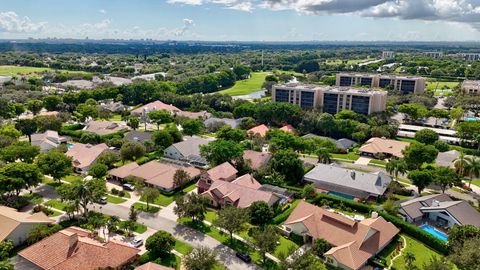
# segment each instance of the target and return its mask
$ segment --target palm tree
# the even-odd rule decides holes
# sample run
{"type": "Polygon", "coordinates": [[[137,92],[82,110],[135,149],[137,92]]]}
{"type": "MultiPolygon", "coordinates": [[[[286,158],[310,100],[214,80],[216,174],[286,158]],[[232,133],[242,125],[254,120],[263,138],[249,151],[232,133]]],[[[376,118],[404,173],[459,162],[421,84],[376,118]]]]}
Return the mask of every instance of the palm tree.
{"type": "Polygon", "coordinates": [[[316,150],[316,154],[318,157],[318,162],[320,163],[327,164],[331,162],[331,155],[327,148],[323,147],[321,147],[316,150]]]}
{"type": "Polygon", "coordinates": [[[395,158],[393,158],[386,164],[386,168],[387,172],[393,176],[395,181],[399,180],[398,179],[398,175],[406,173],[407,169],[407,166],[404,160],[395,158]]]}
{"type": "Polygon", "coordinates": [[[469,163],[469,159],[468,156],[466,156],[464,152],[460,152],[460,156],[453,160],[453,162],[454,166],[457,171],[461,177],[464,177],[466,173],[466,169],[469,163]]]}
{"type": "Polygon", "coordinates": [[[474,177],[479,179],[480,175],[480,158],[468,157],[467,157],[469,161],[468,166],[467,164],[466,170],[469,175],[470,179],[469,184],[469,188],[471,185],[471,183],[474,177]]]}
{"type": "Polygon", "coordinates": [[[406,252],[404,257],[405,263],[407,267],[407,269],[412,269],[415,261],[416,259],[414,254],[410,252],[406,252]]]}

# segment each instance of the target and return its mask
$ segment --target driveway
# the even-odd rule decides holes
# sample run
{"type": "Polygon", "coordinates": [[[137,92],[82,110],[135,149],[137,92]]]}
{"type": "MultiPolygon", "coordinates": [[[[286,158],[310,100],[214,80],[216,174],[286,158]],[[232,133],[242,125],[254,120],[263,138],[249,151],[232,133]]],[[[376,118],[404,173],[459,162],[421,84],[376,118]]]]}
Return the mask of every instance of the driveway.
{"type": "MultiPolygon", "coordinates": [[[[153,214],[143,212],[139,214],[137,222],[145,225],[150,228],[157,230],[163,230],[171,233],[174,237],[195,247],[198,246],[206,246],[215,250],[218,252],[218,259],[229,269],[235,270],[252,269],[262,269],[253,264],[247,264],[237,258],[233,250],[211,237],[188,227],[177,223],[175,217],[168,215],[163,216],[161,212],[153,214]]],[[[129,208],[121,205],[110,204],[104,205],[98,205],[96,204],[89,207],[92,210],[101,212],[110,215],[114,215],[119,217],[122,219],[128,219],[129,208]]]]}
{"type": "Polygon", "coordinates": [[[359,157],[354,163],[354,164],[361,165],[367,165],[368,167],[369,162],[370,164],[371,158],[363,157],[359,157]]]}

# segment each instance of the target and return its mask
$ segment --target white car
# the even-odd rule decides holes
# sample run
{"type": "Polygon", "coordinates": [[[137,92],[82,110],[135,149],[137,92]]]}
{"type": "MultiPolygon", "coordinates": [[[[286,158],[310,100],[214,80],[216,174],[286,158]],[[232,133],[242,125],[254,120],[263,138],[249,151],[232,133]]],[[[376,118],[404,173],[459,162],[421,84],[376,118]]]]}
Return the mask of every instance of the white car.
{"type": "Polygon", "coordinates": [[[143,245],[143,239],[139,238],[136,238],[132,240],[131,243],[132,246],[137,248],[143,245]]]}

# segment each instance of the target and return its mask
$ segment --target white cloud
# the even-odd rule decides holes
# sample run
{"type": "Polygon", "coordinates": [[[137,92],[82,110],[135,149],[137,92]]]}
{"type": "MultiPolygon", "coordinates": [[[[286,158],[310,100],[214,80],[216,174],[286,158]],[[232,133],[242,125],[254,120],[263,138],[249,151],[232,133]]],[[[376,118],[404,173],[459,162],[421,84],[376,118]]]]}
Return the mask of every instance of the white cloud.
{"type": "Polygon", "coordinates": [[[203,4],[202,0],[168,0],[167,2],[171,4],[178,4],[195,5],[201,5],[203,4]]]}
{"type": "Polygon", "coordinates": [[[100,9],[98,12],[102,14],[106,14],[108,12],[104,9],[100,9]]]}
{"type": "Polygon", "coordinates": [[[183,24],[182,28],[176,31],[175,30],[175,35],[178,36],[182,36],[190,29],[195,26],[195,24],[193,20],[186,18],[184,19],[183,20],[183,24]]]}
{"type": "Polygon", "coordinates": [[[46,27],[46,22],[33,23],[29,17],[25,17],[21,18],[16,13],[12,11],[6,12],[0,12],[0,32],[19,33],[32,33],[41,31],[46,27]]]}

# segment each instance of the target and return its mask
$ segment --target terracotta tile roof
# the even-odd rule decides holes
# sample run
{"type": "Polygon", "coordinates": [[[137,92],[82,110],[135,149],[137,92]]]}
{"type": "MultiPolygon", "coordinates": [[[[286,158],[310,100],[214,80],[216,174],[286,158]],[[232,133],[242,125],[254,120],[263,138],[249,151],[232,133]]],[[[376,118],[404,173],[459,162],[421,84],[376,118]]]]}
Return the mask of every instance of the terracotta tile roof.
{"type": "Polygon", "coordinates": [[[253,135],[258,134],[263,137],[265,137],[269,129],[266,125],[262,124],[257,126],[256,126],[248,130],[247,129],[247,134],[251,134],[253,135]]]}
{"type": "Polygon", "coordinates": [[[288,124],[280,128],[281,131],[282,129],[282,131],[294,134],[296,134],[296,130],[292,125],[288,124]]]}
{"type": "Polygon", "coordinates": [[[395,156],[399,157],[403,157],[402,151],[411,144],[408,142],[399,141],[388,139],[375,137],[368,140],[364,145],[359,148],[359,151],[373,154],[382,153],[386,153],[395,156]]]}
{"type": "Polygon", "coordinates": [[[221,205],[226,199],[233,202],[233,206],[240,208],[246,208],[256,201],[264,201],[270,205],[273,204],[281,198],[271,192],[263,191],[259,190],[260,184],[251,176],[247,174],[231,182],[219,180],[213,182],[209,189],[202,194],[211,198],[221,205]]]}
{"type": "Polygon", "coordinates": [[[238,172],[236,168],[232,166],[229,162],[225,162],[212,168],[207,171],[208,177],[212,180],[217,181],[215,180],[220,180],[229,181],[226,179],[229,179],[235,176],[238,172]]]}
{"type": "Polygon", "coordinates": [[[100,242],[92,238],[91,234],[87,231],[76,227],[70,227],[54,234],[34,244],[18,253],[18,255],[38,266],[43,269],[54,270],[85,270],[111,268],[119,268],[135,259],[140,250],[129,246],[123,243],[114,241],[110,241],[106,243],[100,242]]]}
{"type": "Polygon", "coordinates": [[[102,120],[97,121],[93,120],[89,122],[88,122],[84,129],[86,131],[94,133],[102,136],[112,134],[121,131],[126,131],[130,129],[129,127],[124,124],[119,123],[110,121],[102,120]]]}
{"type": "Polygon", "coordinates": [[[172,268],[157,264],[152,262],[148,262],[135,268],[134,270],[174,270],[174,268],[172,268]]]}
{"type": "Polygon", "coordinates": [[[136,109],[132,110],[131,114],[141,114],[145,111],[146,112],[158,110],[166,110],[170,112],[181,111],[181,110],[174,106],[170,104],[166,104],[162,102],[157,100],[157,101],[152,102],[142,106],[136,109]]]}
{"type": "Polygon", "coordinates": [[[246,162],[248,160],[250,161],[250,165],[252,169],[257,170],[268,163],[270,160],[272,156],[270,153],[261,152],[250,150],[245,150],[243,154],[243,158],[246,162]]]}
{"type": "Polygon", "coordinates": [[[366,263],[369,258],[373,256],[383,248],[399,231],[394,225],[386,221],[383,217],[371,218],[358,222],[338,214],[333,213],[304,201],[301,201],[284,223],[286,226],[298,223],[302,223],[306,228],[309,234],[315,239],[323,238],[335,247],[324,254],[332,256],[339,262],[353,269],[358,269],[366,263]]]}
{"type": "Polygon", "coordinates": [[[75,143],[72,148],[71,148],[64,154],[72,158],[73,167],[82,169],[90,166],[97,158],[101,154],[109,148],[105,143],[94,145],[78,143],[75,143]]]}
{"type": "Polygon", "coordinates": [[[5,239],[19,226],[26,223],[31,223],[46,224],[53,223],[54,221],[41,212],[33,214],[22,212],[18,212],[16,209],[4,206],[0,206],[0,241],[5,239]]]}
{"type": "Polygon", "coordinates": [[[119,178],[125,178],[130,175],[131,171],[139,167],[140,165],[139,166],[136,162],[132,162],[117,168],[113,169],[109,171],[109,174],[113,176],[115,176],[119,178]]]}

